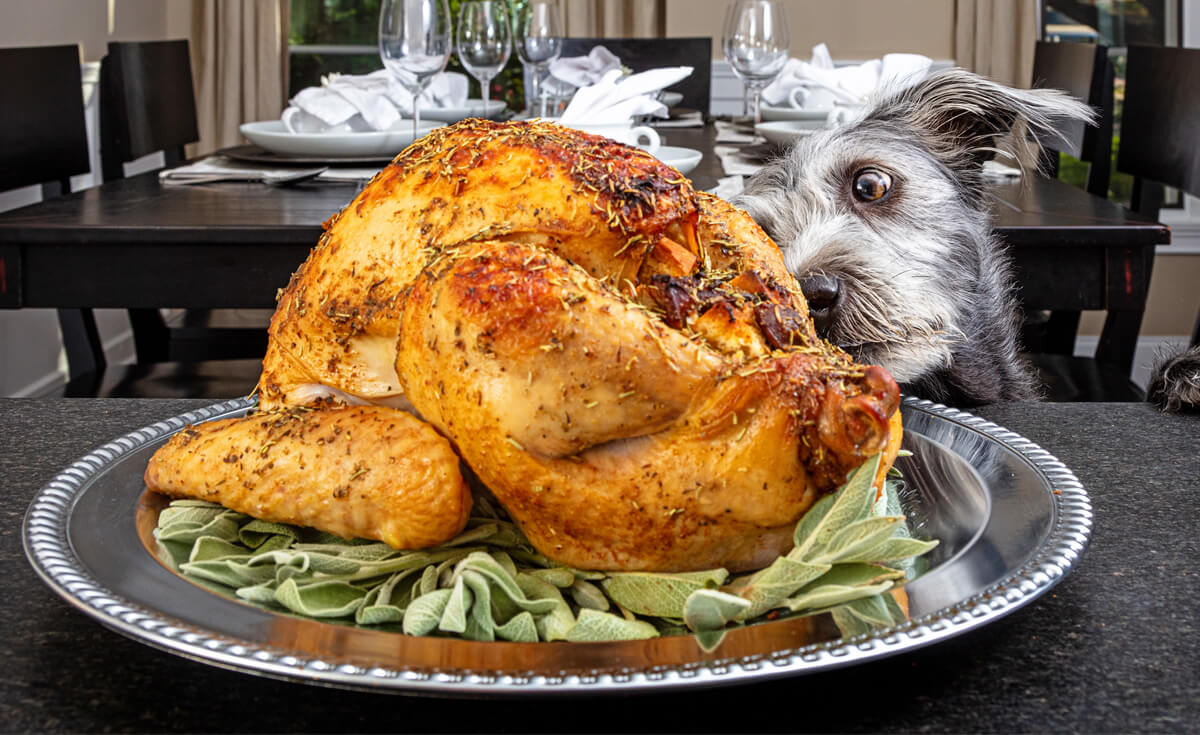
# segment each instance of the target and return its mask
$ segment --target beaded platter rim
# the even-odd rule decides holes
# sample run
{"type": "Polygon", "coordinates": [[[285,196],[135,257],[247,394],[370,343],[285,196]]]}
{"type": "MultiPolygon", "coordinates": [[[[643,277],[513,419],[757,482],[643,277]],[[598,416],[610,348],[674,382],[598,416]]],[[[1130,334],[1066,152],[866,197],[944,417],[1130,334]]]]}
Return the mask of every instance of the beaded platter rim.
{"type": "Polygon", "coordinates": [[[904,406],[956,423],[1010,449],[1031,465],[1044,481],[1057,515],[1050,531],[1027,561],[984,590],[934,612],[873,633],[750,656],[698,661],[676,666],[658,666],[591,673],[434,670],[400,666],[365,666],[235,638],[187,623],[115,593],[90,573],[69,542],[68,527],[73,504],[96,476],[134,452],[191,424],[251,408],[257,403],[249,398],[233,399],[174,416],[126,434],[99,447],[62,470],[35,495],[22,524],[26,556],[42,580],[62,598],[102,624],[143,643],[205,663],[274,678],[355,689],[441,693],[462,696],[618,692],[746,683],[755,680],[812,673],[858,664],[931,645],[984,625],[1023,607],[1053,587],[1076,566],[1089,542],[1093,518],[1090,498],[1072,471],[1047,451],[1025,437],[972,414],[922,399],[905,397],[904,406]]]}

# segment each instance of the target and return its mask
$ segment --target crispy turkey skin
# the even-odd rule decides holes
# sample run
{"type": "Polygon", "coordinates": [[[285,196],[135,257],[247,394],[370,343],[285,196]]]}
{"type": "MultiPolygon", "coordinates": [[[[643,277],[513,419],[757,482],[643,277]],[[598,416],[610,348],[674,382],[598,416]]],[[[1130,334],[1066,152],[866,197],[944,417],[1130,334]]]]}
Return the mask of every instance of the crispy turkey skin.
{"type": "MultiPolygon", "coordinates": [[[[453,450],[427,459],[455,467],[460,458],[499,500],[541,553],[564,564],[606,570],[746,569],[768,563],[791,544],[791,529],[805,510],[868,456],[883,451],[887,470],[899,445],[898,388],[882,368],[860,365],[817,337],[801,294],[773,242],[743,212],[712,196],[696,192],[682,175],[636,148],[546,123],[468,121],[434,131],[399,155],[329,224],[323,238],[280,295],[260,383],[260,412],[305,406],[318,414],[371,403],[377,411],[411,412],[448,441],[453,450]]],[[[434,504],[398,477],[391,506],[347,516],[410,515],[440,529],[424,545],[447,541],[462,525],[429,522],[430,512],[449,518],[462,506],[434,504]]],[[[171,443],[158,452],[146,474],[151,489],[169,466],[172,494],[205,497],[200,467],[182,470],[182,448],[171,443]]],[[[239,442],[237,421],[206,433],[208,442],[239,442]]],[[[273,452],[303,438],[278,437],[273,452]]],[[[328,477],[314,472],[311,486],[324,487],[328,477]]],[[[230,479],[258,483],[250,472],[230,479]]]]}

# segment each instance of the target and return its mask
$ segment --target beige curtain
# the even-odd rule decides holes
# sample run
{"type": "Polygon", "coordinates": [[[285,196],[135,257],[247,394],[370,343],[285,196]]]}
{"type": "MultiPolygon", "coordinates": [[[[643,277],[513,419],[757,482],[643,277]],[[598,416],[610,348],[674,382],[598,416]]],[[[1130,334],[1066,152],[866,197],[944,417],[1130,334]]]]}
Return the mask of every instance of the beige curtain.
{"type": "Polygon", "coordinates": [[[287,93],[287,37],[290,20],[290,0],[191,0],[192,7],[190,41],[196,96],[200,140],[188,154],[195,155],[242,143],[238,128],[242,122],[277,118],[285,105],[287,93]]]}
{"type": "Polygon", "coordinates": [[[665,36],[665,0],[557,0],[564,18],[565,32],[568,37],[631,38],[659,38],[665,36]]]}
{"type": "Polygon", "coordinates": [[[1036,0],[955,0],[955,57],[958,65],[1002,83],[1021,88],[1030,87],[1034,50],[1038,29],[1036,0]]]}

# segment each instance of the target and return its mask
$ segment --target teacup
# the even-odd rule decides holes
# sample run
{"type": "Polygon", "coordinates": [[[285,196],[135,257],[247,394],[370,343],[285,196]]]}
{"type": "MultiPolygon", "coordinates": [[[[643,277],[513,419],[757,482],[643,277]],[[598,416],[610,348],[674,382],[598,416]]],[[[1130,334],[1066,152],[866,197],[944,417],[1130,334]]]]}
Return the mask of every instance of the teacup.
{"type": "Polygon", "coordinates": [[[285,128],[292,133],[343,133],[367,131],[371,129],[362,118],[361,114],[356,113],[342,123],[335,125],[329,125],[320,118],[298,107],[290,106],[281,113],[281,120],[285,128]]]}
{"type": "Polygon", "coordinates": [[[563,123],[557,118],[544,118],[547,122],[552,122],[585,132],[609,138],[628,145],[639,147],[651,153],[657,151],[661,144],[661,139],[657,131],[647,126],[633,126],[632,121],[616,124],[603,124],[563,123]]]}
{"type": "Polygon", "coordinates": [[[844,95],[824,85],[812,84],[808,84],[792,88],[787,99],[791,108],[827,112],[837,103],[846,101],[844,95]]]}

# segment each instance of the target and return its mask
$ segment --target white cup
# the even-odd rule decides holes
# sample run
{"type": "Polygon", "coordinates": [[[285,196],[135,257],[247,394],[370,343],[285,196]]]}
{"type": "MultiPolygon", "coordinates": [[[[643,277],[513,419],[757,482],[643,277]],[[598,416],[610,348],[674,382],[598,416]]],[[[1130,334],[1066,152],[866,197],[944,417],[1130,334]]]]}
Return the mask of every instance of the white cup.
{"type": "MultiPolygon", "coordinates": [[[[625,144],[638,147],[651,153],[656,152],[662,143],[657,131],[647,126],[634,126],[631,121],[620,124],[598,124],[594,125],[586,124],[568,123],[563,126],[612,139],[625,144]]],[[[546,121],[562,124],[557,118],[545,118],[546,121]]]]}
{"type": "Polygon", "coordinates": [[[344,122],[337,125],[330,126],[318,117],[300,108],[293,106],[288,106],[281,115],[281,120],[288,131],[292,133],[339,133],[358,132],[370,130],[360,114],[355,114],[344,122]]]}
{"type": "Polygon", "coordinates": [[[824,85],[813,83],[809,83],[793,88],[789,94],[788,101],[792,108],[827,112],[831,108],[839,101],[844,101],[844,96],[838,92],[824,85]]]}
{"type": "Polygon", "coordinates": [[[838,126],[857,119],[864,106],[860,105],[837,104],[829,112],[825,121],[825,126],[830,128],[838,126]]]}

